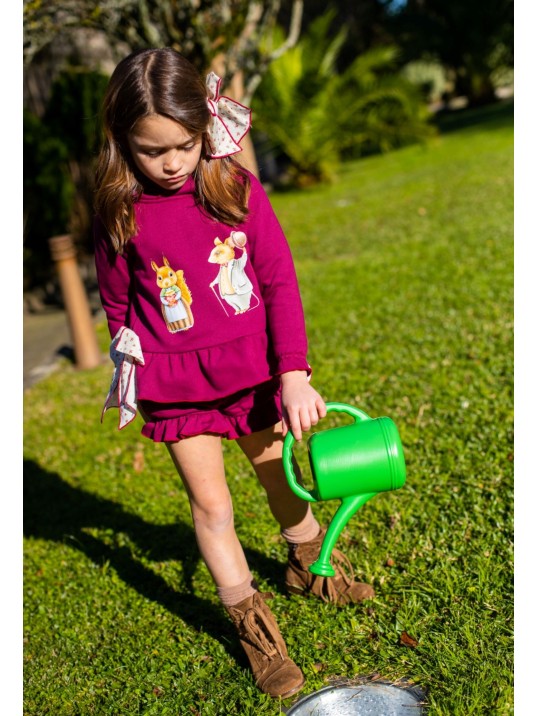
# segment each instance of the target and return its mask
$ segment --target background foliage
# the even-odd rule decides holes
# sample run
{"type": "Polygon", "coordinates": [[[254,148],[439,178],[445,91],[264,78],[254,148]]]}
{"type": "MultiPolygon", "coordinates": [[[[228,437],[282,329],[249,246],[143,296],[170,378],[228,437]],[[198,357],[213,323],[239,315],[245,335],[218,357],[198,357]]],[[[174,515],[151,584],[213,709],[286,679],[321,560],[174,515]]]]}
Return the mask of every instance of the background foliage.
{"type": "Polygon", "coordinates": [[[347,36],[346,28],[333,31],[334,11],[329,11],[312,22],[295,47],[273,62],[262,80],[252,103],[255,130],[266,133],[271,148],[283,154],[289,166],[287,180],[299,185],[329,180],[340,165],[342,159],[387,150],[431,136],[433,128],[427,123],[430,114],[417,86],[404,79],[397,68],[397,49],[393,46],[376,47],[358,56],[340,73],[337,69],[337,63],[347,36]]]}
{"type": "Polygon", "coordinates": [[[399,38],[399,43],[408,60],[429,58],[438,62],[451,74],[453,82],[452,92],[459,96],[467,97],[471,106],[477,106],[494,102],[495,98],[494,76],[500,68],[512,68],[514,61],[514,0],[454,0],[447,3],[442,0],[406,0],[399,12],[391,16],[389,25],[399,38]]]}
{"type": "Polygon", "coordinates": [[[25,283],[29,285],[48,276],[47,241],[50,237],[70,232],[87,253],[93,251],[90,240],[93,197],[93,169],[100,139],[99,121],[101,101],[108,79],[106,75],[80,67],[69,67],[60,73],[52,85],[50,98],[42,118],[27,109],[24,113],[24,144],[23,148],[24,170],[25,260],[25,283]]]}

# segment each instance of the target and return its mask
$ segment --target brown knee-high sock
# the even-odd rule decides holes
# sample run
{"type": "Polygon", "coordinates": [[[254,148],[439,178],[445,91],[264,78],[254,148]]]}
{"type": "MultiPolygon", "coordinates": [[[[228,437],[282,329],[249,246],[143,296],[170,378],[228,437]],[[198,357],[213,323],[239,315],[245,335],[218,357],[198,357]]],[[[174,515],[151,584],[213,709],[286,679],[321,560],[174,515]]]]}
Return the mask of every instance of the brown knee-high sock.
{"type": "Polygon", "coordinates": [[[240,584],[233,587],[217,587],[217,593],[222,603],[226,607],[234,606],[236,605],[253,594],[257,591],[257,584],[250,573],[249,577],[240,584]]]}
{"type": "Polygon", "coordinates": [[[319,535],[321,528],[315,517],[314,517],[310,506],[308,504],[308,510],[303,520],[296,525],[281,530],[282,537],[290,544],[301,544],[312,540],[319,535]]]}

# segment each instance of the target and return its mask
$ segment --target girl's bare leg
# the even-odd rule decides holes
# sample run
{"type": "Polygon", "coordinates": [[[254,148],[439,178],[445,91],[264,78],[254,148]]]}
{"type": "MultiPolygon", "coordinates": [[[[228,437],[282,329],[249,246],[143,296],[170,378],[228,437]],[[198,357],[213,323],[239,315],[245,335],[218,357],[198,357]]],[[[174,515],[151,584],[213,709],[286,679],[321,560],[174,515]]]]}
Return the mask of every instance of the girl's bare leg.
{"type": "Polygon", "coordinates": [[[283,529],[295,526],[302,522],[309,511],[309,503],[297,497],[290,488],[284,471],[282,459],[283,445],[282,425],[281,422],[269,428],[238,439],[237,442],[251,463],[261,484],[267,492],[269,506],[273,515],[283,529]]]}
{"type": "Polygon", "coordinates": [[[188,493],[197,542],[202,556],[217,587],[223,588],[234,587],[249,579],[250,571],[241,545],[235,533],[232,502],[225,475],[221,438],[210,435],[200,435],[184,439],[176,443],[166,443],[167,447],[188,493]]]}
{"type": "Polygon", "coordinates": [[[235,533],[231,498],[225,478],[221,439],[216,436],[202,435],[167,444],[168,449],[188,492],[197,540],[200,551],[216,584],[219,595],[238,631],[241,643],[249,660],[256,683],[262,691],[274,697],[287,697],[297,692],[304,684],[304,677],[301,671],[288,656],[286,646],[273,616],[260,593],[252,583],[252,578],[241,546],[235,533]],[[263,639],[259,638],[259,633],[264,633],[263,639]]]}

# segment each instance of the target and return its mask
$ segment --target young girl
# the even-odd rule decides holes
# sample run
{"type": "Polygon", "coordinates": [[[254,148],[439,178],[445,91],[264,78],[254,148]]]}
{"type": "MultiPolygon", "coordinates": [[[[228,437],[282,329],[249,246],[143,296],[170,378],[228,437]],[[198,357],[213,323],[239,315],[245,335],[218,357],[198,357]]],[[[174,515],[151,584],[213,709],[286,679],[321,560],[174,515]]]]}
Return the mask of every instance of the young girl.
{"type": "Polygon", "coordinates": [[[104,142],[99,158],[96,181],[95,257],[101,298],[112,338],[111,356],[117,366],[105,407],[119,407],[120,429],[134,418],[138,407],[144,420],[143,435],[166,446],[188,493],[197,542],[221,601],[235,625],[259,688],[272,696],[287,697],[301,689],[305,678],[290,657],[275,621],[251,573],[234,528],[233,510],[222,458],[222,438],[237,440],[268,496],[268,504],[290,549],[285,579],[289,591],[343,604],[373,597],[372,587],[355,581],[347,559],[334,549],[336,577],[314,577],[307,569],[318,556],[324,533],[306,502],[295,496],[288,486],[281,459],[284,434],[290,429],[297,440],[326,414],[325,402],[310,384],[303,311],[289,247],[260,182],[232,158],[250,125],[250,110],[219,94],[220,79],[210,73],[205,84],[188,61],[171,49],[150,49],[133,53],[119,63],[110,80],[104,102],[104,142]]]}

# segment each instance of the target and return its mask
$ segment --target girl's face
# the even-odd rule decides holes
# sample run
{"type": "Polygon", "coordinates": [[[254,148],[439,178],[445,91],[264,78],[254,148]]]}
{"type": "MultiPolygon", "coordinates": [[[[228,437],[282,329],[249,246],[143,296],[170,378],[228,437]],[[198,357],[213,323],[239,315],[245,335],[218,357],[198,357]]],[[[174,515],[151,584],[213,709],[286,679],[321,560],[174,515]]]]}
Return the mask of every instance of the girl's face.
{"type": "Polygon", "coordinates": [[[128,134],[128,143],[133,160],[140,171],[156,185],[168,191],[172,191],[182,187],[185,182],[195,169],[199,161],[202,147],[201,137],[193,137],[177,122],[161,115],[153,115],[142,119],[137,123],[134,130],[128,134]]]}

